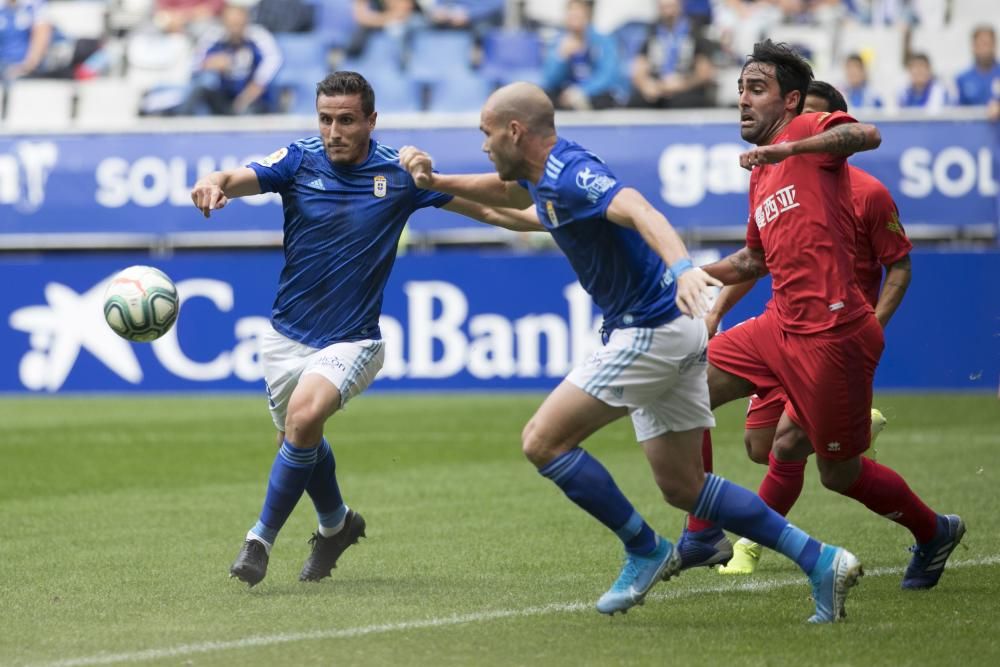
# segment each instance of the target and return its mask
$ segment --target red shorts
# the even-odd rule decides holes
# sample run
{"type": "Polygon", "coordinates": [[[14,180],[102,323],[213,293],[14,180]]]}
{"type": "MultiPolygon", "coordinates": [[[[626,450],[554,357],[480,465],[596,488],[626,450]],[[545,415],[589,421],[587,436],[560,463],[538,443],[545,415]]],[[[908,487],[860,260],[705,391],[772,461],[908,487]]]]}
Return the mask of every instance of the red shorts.
{"type": "Polygon", "coordinates": [[[772,390],[763,398],[755,394],[750,397],[745,422],[745,429],[758,429],[771,428],[777,425],[782,414],[785,410],[788,399],[784,389],[780,387],[772,390]]]}
{"type": "Polygon", "coordinates": [[[711,339],[708,349],[709,362],[716,368],[745,379],[754,384],[760,397],[765,400],[783,389],[795,414],[794,421],[804,429],[817,455],[830,459],[845,460],[859,455],[868,449],[870,441],[872,382],[884,345],[882,328],[871,314],[831,330],[815,334],[791,334],[781,329],[772,313],[766,312],[760,316],[717,335],[711,339]]]}

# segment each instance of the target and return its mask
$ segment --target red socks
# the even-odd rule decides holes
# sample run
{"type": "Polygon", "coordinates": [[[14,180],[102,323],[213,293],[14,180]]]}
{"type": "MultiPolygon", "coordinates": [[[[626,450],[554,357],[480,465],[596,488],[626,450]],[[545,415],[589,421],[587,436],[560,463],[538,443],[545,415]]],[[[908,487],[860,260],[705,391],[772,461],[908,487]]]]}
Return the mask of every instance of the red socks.
{"type": "MultiPolygon", "coordinates": [[[[709,473],[713,471],[712,447],[711,431],[707,429],[703,432],[702,449],[702,456],[705,473],[709,473]]],[[[687,520],[687,530],[693,532],[698,532],[713,527],[713,523],[695,517],[689,514],[687,520]]]]}
{"type": "Polygon", "coordinates": [[[900,524],[909,529],[918,543],[925,543],[933,539],[936,533],[937,517],[908,486],[903,478],[891,469],[867,458],[862,456],[862,469],[857,481],[843,494],[860,502],[874,512],[900,524]]]}
{"type": "Polygon", "coordinates": [[[786,516],[798,498],[802,490],[804,481],[804,472],[807,461],[780,461],[775,458],[773,452],[769,452],[769,458],[768,471],[759,488],[758,494],[767,505],[783,516],[786,516]]]}

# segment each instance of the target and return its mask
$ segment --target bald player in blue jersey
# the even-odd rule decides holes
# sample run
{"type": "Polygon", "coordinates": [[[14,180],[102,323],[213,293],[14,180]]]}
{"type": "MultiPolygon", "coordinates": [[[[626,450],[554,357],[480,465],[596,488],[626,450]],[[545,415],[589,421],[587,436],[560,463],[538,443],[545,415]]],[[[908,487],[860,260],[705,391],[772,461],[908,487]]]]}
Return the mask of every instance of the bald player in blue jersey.
{"type": "Polygon", "coordinates": [[[575,503],[617,535],[625,547],[625,562],[618,578],[596,604],[599,612],[613,614],[641,603],[654,583],[680,572],[680,556],[670,541],[656,534],[617,487],[609,472],[579,445],[587,436],[628,413],[665,501],[740,535],[751,535],[794,560],[810,578],[817,609],[810,622],[831,623],[842,618],[847,591],[860,575],[860,563],[847,550],[818,542],[772,510],[750,491],[703,471],[701,456],[702,429],[713,426],[706,375],[707,330],[703,320],[707,289],[719,283],[692,264],[682,241],[669,222],[636,191],[623,185],[599,157],[556,133],[552,103],[541,89],[531,84],[515,83],[497,90],[487,101],[481,112],[482,147],[496,167],[496,174],[446,175],[433,173],[430,155],[410,146],[400,150],[400,163],[409,170],[418,186],[500,207],[533,208],[538,220],[548,229],[604,316],[604,347],[570,373],[542,404],[522,432],[522,448],[528,459],[575,503]]]}
{"type": "Polygon", "coordinates": [[[318,529],[310,541],[313,547],[298,578],[314,582],[329,576],[340,555],[366,533],[364,518],[344,503],[335,475],[335,458],[324,436],[324,423],[346,403],[366,389],[382,366],[384,354],[379,322],[384,290],[406,220],[415,210],[433,205],[499,226],[522,231],[543,230],[537,221],[520,219],[459,198],[420,189],[398,162],[397,151],[370,138],[376,123],[373,89],[361,75],[353,72],[335,72],[316,85],[320,136],[299,140],[246,167],[209,174],[197,182],[190,196],[206,217],[233,198],[268,192],[280,193],[283,205],[285,262],[271,316],[272,329],[261,340],[261,358],[271,414],[278,433],[279,448],[270,473],[263,508],[229,573],[253,587],[265,577],[271,546],[304,491],[311,497],[318,515],[318,529]]]}

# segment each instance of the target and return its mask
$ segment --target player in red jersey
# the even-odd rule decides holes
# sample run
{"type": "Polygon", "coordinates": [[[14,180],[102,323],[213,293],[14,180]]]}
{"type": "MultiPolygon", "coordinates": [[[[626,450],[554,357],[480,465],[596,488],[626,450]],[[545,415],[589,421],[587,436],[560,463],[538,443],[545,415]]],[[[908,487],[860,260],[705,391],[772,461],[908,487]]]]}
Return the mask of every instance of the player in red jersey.
{"type": "MultiPolygon", "coordinates": [[[[712,407],[755,393],[763,398],[783,386],[797,421],[814,449],[823,486],[864,503],[871,510],[907,527],[918,542],[902,582],[903,588],[931,588],[938,582],[945,562],[966,531],[959,516],[936,514],[919,499],[896,472],[863,456],[870,443],[870,412],[874,372],[883,348],[882,329],[856,278],[856,229],[846,157],[854,152],[876,148],[881,141],[877,129],[842,112],[801,114],[812,73],[808,64],[786,46],[766,41],[756,44],[740,75],[741,136],[756,147],[740,156],[741,165],[752,170],[746,247],[704,269],[726,284],[738,284],[771,273],[774,298],[762,315],[713,338],[709,347],[709,382],[712,407]]],[[[715,534],[703,539],[690,523],[684,538],[691,543],[712,544],[715,534]]],[[[787,411],[779,420],[777,438],[792,430],[787,411]]]]}
{"type": "MultiPolygon", "coordinates": [[[[912,245],[899,221],[898,210],[887,188],[869,173],[848,164],[857,230],[855,274],[867,301],[874,309],[876,318],[883,329],[899,306],[910,282],[911,272],[909,255],[912,245]]],[[[775,438],[780,416],[789,407],[784,389],[775,389],[764,399],[752,395],[746,416],[744,440],[749,457],[754,461],[768,466],[768,471],[757,493],[769,506],[784,515],[792,508],[802,490],[806,460],[813,450],[803,430],[795,424],[795,413],[790,413],[789,430],[779,439],[775,438]]],[[[814,81],[809,84],[803,113],[847,111],[847,104],[842,94],[826,82],[814,81]]],[[[711,312],[705,318],[710,334],[714,335],[721,319],[757,282],[752,280],[723,288],[711,312]]],[[[733,557],[719,572],[725,574],[752,574],[762,553],[761,546],[742,538],[735,544],[733,557]]],[[[873,408],[871,425],[872,443],[886,422],[881,413],[873,408]]]]}

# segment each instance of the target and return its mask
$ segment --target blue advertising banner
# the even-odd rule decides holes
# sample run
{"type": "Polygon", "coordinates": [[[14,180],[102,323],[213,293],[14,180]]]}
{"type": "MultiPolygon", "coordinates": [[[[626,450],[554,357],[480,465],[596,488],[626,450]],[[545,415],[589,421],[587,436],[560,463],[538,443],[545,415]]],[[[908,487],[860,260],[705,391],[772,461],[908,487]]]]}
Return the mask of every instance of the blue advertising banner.
{"type": "MultiPolygon", "coordinates": [[[[303,132],[251,131],[87,135],[0,136],[0,234],[92,232],[169,234],[173,232],[281,230],[277,196],[265,195],[239,200],[207,222],[190,205],[189,190],[200,174],[245,164],[301,137],[303,132]]],[[[603,156],[622,181],[637,188],[679,227],[743,226],[746,222],[748,173],[739,167],[737,157],[745,148],[735,123],[566,127],[563,134],[603,156]]],[[[904,224],[970,225],[997,222],[997,163],[1000,127],[983,121],[943,121],[881,121],[882,147],[851,159],[885,183],[898,202],[904,224]]],[[[493,168],[480,150],[481,136],[475,128],[380,130],[375,136],[392,147],[413,144],[430,151],[441,171],[454,172],[486,172],[493,168]]],[[[478,224],[443,211],[421,211],[411,222],[416,231],[478,224]]]]}
{"type": "MultiPolygon", "coordinates": [[[[0,257],[0,280],[7,288],[0,292],[0,392],[22,392],[263,390],[256,341],[266,328],[283,256],[277,251],[180,253],[170,258],[152,258],[138,253],[0,257]],[[102,297],[107,278],[126,266],[139,263],[157,265],[176,280],[183,302],[177,325],[168,335],[150,344],[131,344],[113,334],[103,320],[102,297]]],[[[386,291],[381,327],[387,343],[386,361],[375,390],[506,390],[551,388],[598,343],[599,320],[563,256],[490,253],[443,253],[400,257],[386,291]]],[[[914,253],[914,282],[889,328],[876,384],[882,388],[978,390],[996,392],[1000,366],[1000,301],[990,290],[1000,284],[1000,252],[983,253],[914,253]]],[[[764,280],[723,323],[729,326],[761,311],[770,289],[764,280]]]]}

